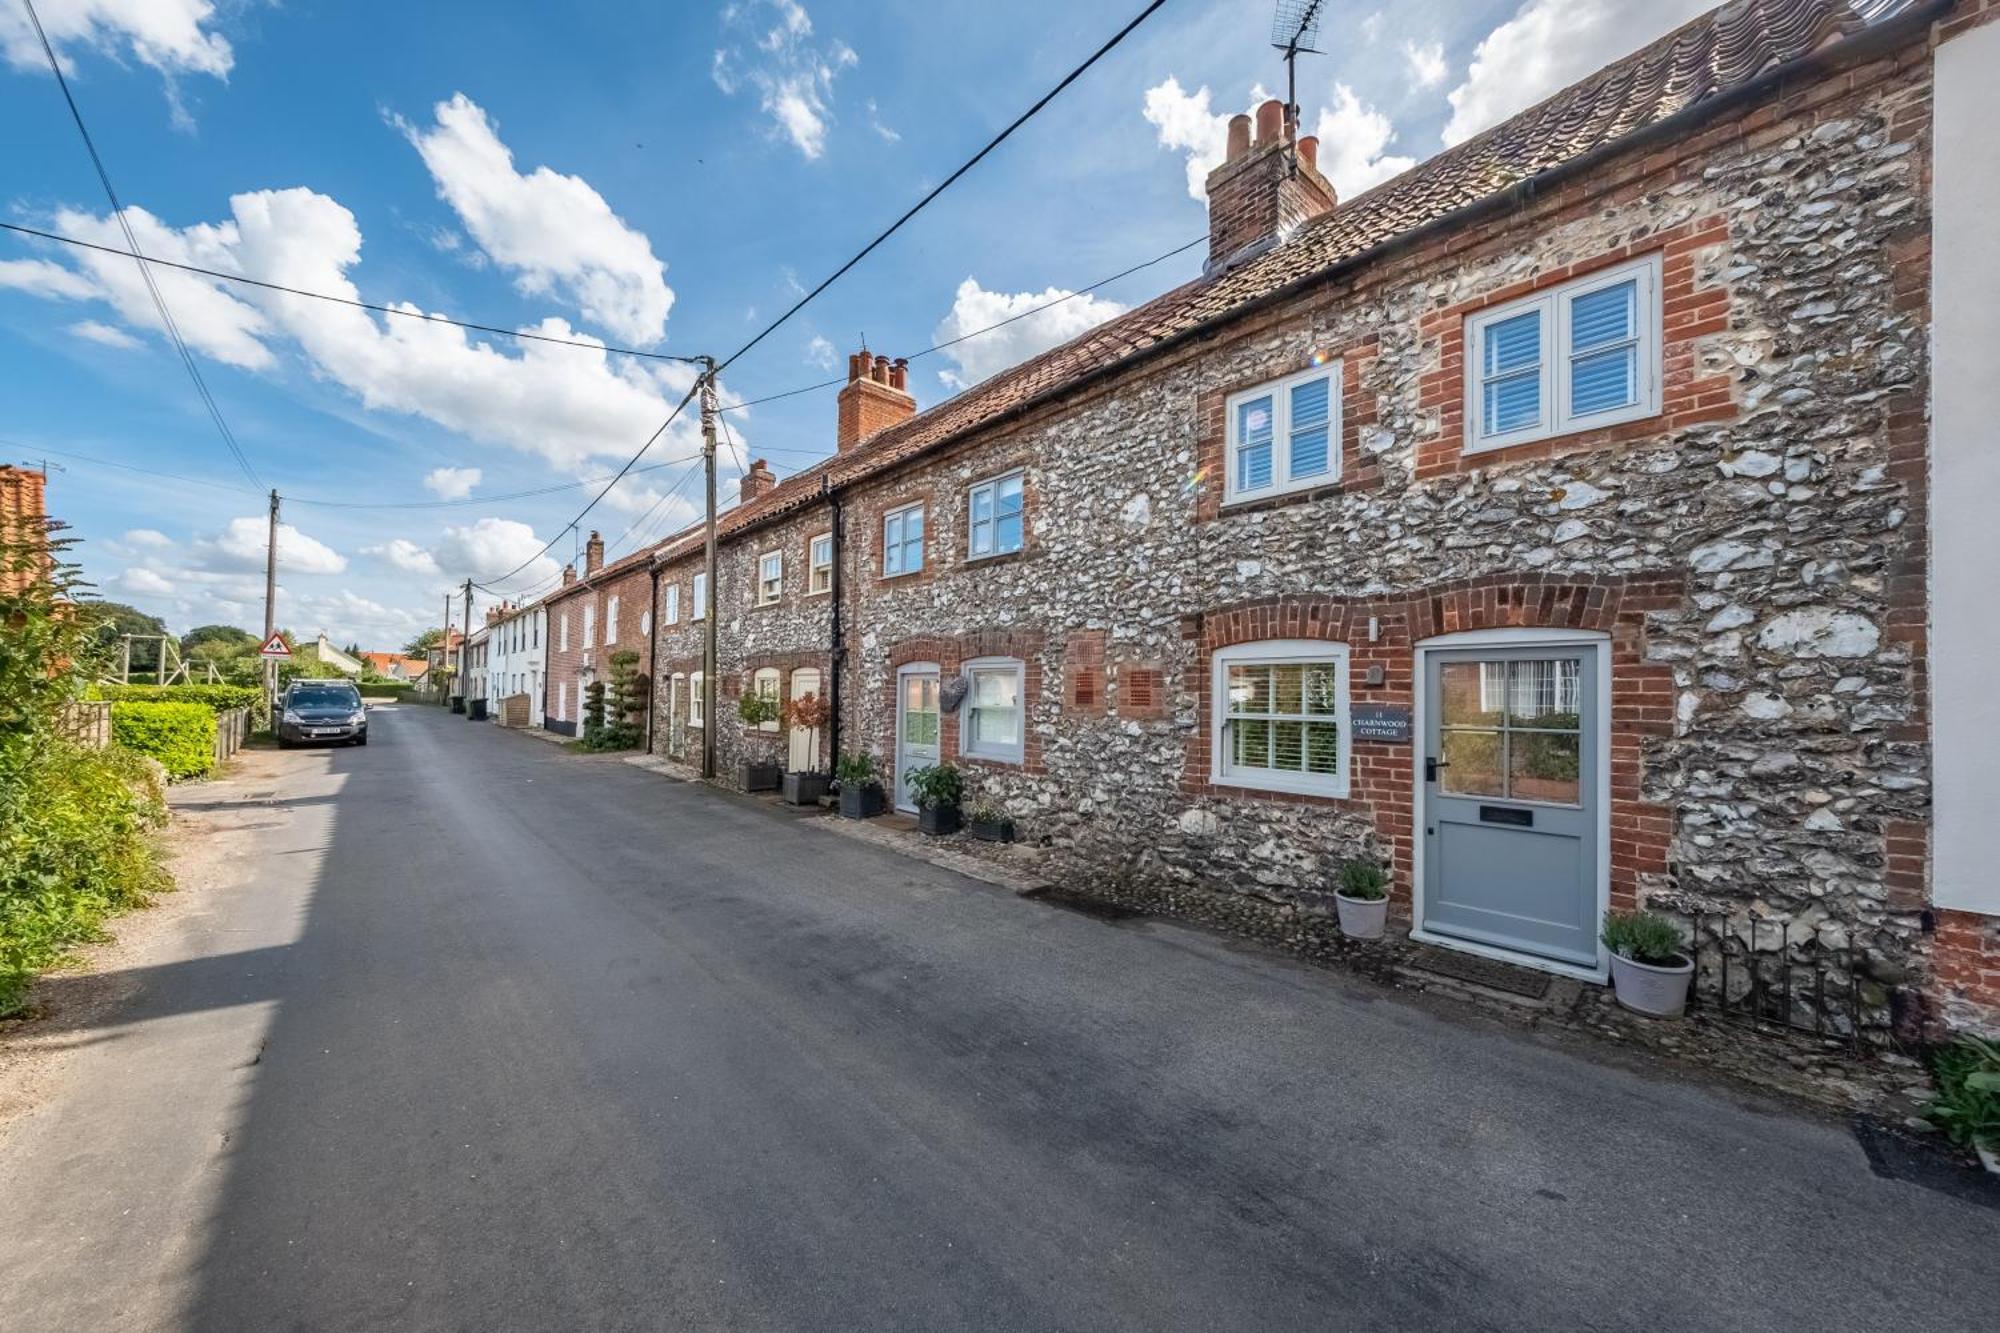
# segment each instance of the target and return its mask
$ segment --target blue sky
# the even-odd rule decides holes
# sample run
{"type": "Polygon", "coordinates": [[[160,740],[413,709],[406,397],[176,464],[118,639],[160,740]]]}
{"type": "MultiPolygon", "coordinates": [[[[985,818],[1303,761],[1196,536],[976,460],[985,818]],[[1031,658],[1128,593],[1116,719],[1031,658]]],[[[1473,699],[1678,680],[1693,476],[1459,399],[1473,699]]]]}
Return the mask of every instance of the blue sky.
{"type": "MultiPolygon", "coordinates": [[[[588,4],[214,0],[37,0],[144,249],[164,257],[469,320],[680,354],[731,352],[1037,97],[1140,7],[1055,0],[588,4]]],[[[446,586],[504,573],[561,530],[596,486],[493,499],[608,475],[650,434],[689,381],[677,366],[417,324],[169,273],[161,286],[256,474],[286,495],[280,623],[387,648],[434,621],[446,586]]],[[[1103,278],[1204,234],[1205,213],[1189,187],[1218,149],[1223,118],[1283,83],[1266,0],[1170,0],[1143,28],[869,260],[730,370],[725,392],[740,401],[827,379],[859,342],[901,356],[1103,278]]],[[[0,235],[0,459],[51,464],[51,508],[82,538],[81,561],[103,594],[165,616],[177,631],[208,621],[261,624],[262,501],[227,454],[155,321],[131,262],[0,235]]],[[[1301,62],[1300,103],[1335,184],[1346,198],[1615,58],[1706,7],[1686,0],[1409,1],[1331,5],[1319,56],[1301,62]]],[[[11,129],[0,217],[119,244],[107,204],[17,0],[0,0],[0,114],[11,129]]],[[[1200,249],[912,366],[922,407],[1198,273],[1200,249]]],[[[680,463],[629,478],[588,519],[621,554],[688,521],[700,479],[680,463]]],[[[728,415],[738,446],[787,474],[832,449],[832,389],[728,415]]],[[[687,459],[696,437],[686,420],[656,445],[648,461],[687,459]]],[[[546,560],[515,583],[551,578],[546,560]]]]}

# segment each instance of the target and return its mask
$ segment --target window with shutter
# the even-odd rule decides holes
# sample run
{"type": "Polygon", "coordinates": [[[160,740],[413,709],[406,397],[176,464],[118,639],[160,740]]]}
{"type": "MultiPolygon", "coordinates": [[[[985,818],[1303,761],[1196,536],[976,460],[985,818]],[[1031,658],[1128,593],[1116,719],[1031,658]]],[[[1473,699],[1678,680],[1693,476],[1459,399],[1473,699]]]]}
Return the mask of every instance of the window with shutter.
{"type": "Polygon", "coordinates": [[[1226,403],[1227,436],[1225,503],[1230,503],[1324,485],[1338,479],[1340,469],[1341,363],[1336,361],[1231,396],[1226,403]]]}

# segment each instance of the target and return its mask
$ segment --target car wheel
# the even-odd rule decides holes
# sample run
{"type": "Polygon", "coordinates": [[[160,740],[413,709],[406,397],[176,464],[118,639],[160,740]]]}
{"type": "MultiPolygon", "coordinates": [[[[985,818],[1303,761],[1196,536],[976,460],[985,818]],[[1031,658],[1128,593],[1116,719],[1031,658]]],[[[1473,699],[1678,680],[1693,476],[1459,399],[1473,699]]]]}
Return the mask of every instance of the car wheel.
{"type": "Polygon", "coordinates": [[[355,745],[364,746],[367,744],[367,738],[364,734],[353,742],[355,745]]]}
{"type": "Polygon", "coordinates": [[[293,742],[282,737],[277,738],[277,747],[281,750],[287,750],[293,747],[293,742]]]}

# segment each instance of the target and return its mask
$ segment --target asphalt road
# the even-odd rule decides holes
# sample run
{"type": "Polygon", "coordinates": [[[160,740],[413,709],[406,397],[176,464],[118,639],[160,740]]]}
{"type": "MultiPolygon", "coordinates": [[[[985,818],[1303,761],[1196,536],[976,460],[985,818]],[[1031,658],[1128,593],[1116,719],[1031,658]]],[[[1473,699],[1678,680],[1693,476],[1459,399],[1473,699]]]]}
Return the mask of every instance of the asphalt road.
{"type": "Polygon", "coordinates": [[[737,799],[424,709],[380,711],[368,749],[256,756],[252,778],[181,793],[197,809],[231,809],[252,856],[143,971],[135,996],[83,1033],[49,1102],[0,1135],[0,1324],[10,1328],[899,1330],[1988,1329],[2000,1301],[2000,1209],[1875,1172],[1848,1130],[1729,1093],[1598,1064],[1573,1052],[1174,925],[1104,921],[1026,900],[737,799]]]}

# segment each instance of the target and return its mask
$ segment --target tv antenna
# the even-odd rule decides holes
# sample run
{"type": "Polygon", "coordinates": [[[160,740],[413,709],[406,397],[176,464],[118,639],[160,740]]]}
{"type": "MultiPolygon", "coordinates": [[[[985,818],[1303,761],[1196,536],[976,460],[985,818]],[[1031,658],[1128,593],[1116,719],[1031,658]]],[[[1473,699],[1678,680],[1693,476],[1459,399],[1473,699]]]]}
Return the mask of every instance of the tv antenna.
{"type": "Polygon", "coordinates": [[[1288,141],[1292,146],[1292,171],[1297,169],[1296,143],[1299,112],[1296,96],[1296,59],[1301,54],[1318,54],[1319,22],[1325,0],[1276,0],[1272,33],[1272,45],[1283,52],[1287,70],[1286,127],[1288,141]]]}

